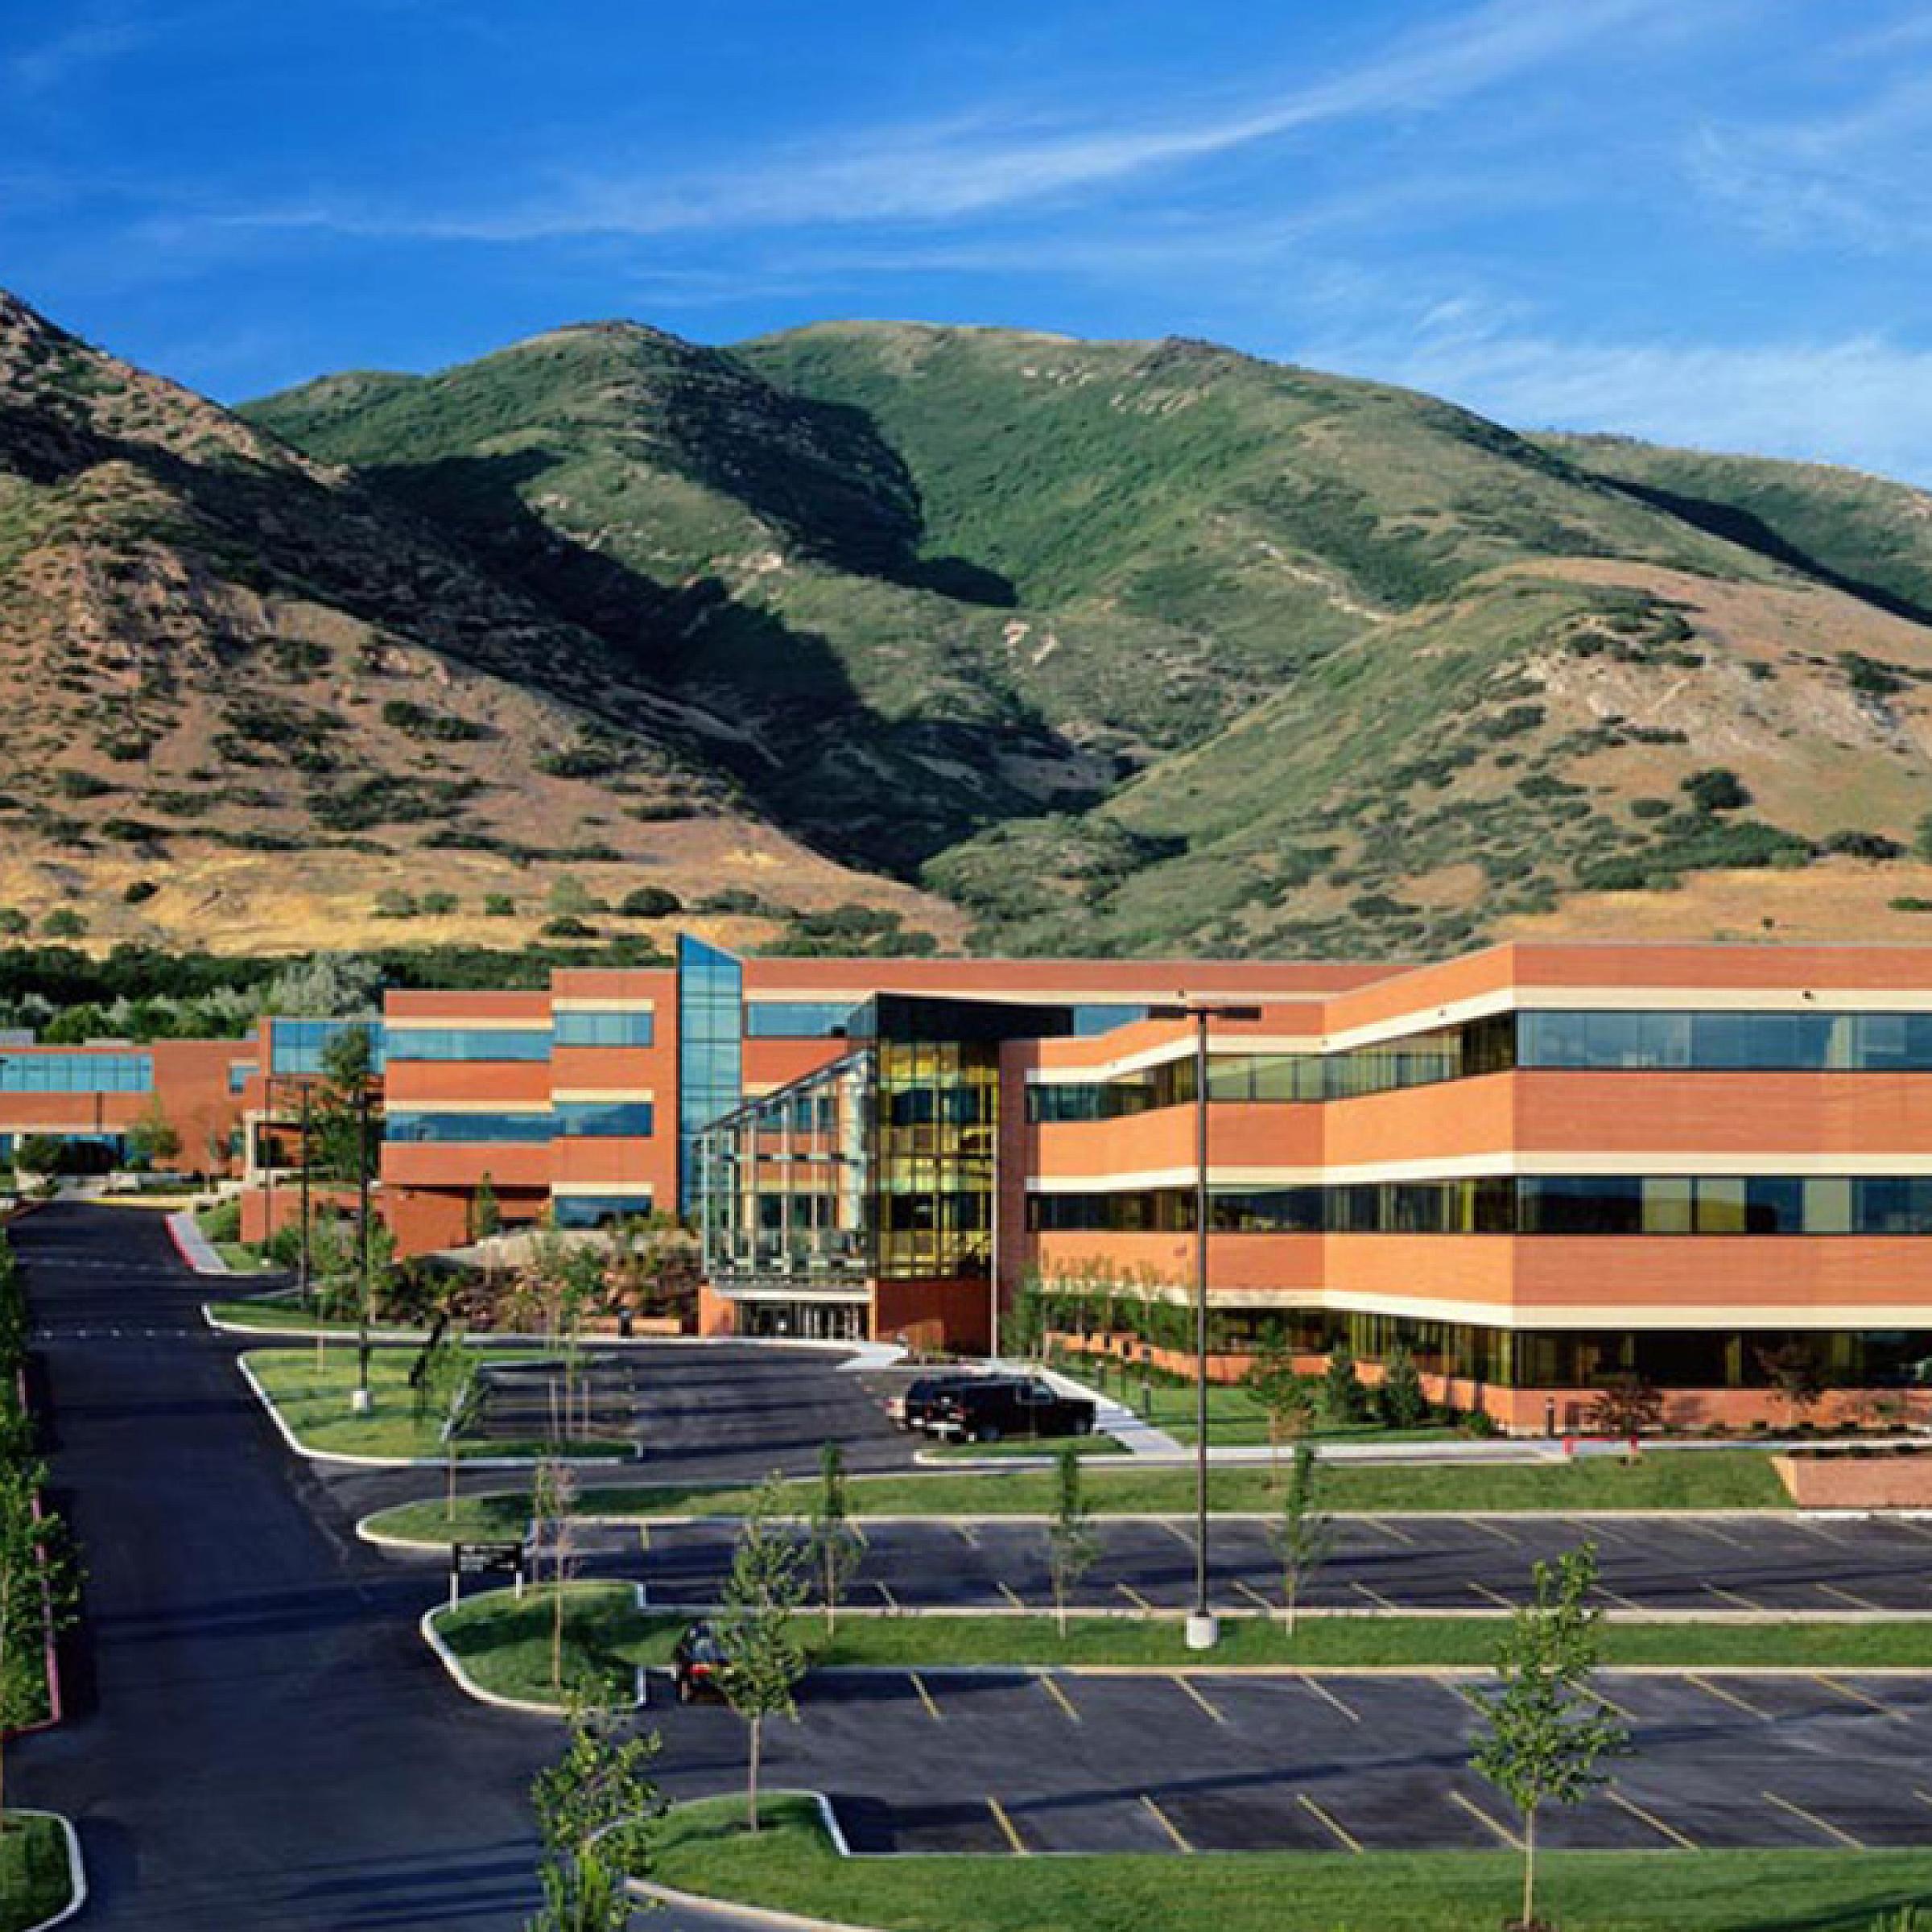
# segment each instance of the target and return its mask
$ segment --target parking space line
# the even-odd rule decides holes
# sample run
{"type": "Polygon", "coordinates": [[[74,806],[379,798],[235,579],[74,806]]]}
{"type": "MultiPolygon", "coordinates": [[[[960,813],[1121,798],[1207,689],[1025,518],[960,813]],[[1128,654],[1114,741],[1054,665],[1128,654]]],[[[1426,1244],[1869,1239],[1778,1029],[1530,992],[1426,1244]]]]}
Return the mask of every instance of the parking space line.
{"type": "Polygon", "coordinates": [[[1513,1609],[1515,1607],[1509,1599],[1485,1583],[1471,1579],[1467,1586],[1470,1590],[1492,1604],[1505,1609],[1513,1609]]]}
{"type": "Polygon", "coordinates": [[[1606,1788],[1605,1794],[1610,1801],[1662,1835],[1679,1848],[1693,1852],[1701,1849],[1695,1841],[1657,1815],[1612,1786],[1606,1788]]]}
{"type": "Polygon", "coordinates": [[[1132,1586],[1124,1582],[1117,1580],[1115,1588],[1138,1609],[1144,1612],[1151,1612],[1154,1608],[1150,1600],[1132,1586]]]}
{"type": "Polygon", "coordinates": [[[1077,1723],[1080,1721],[1080,1715],[1064,1691],[1051,1675],[1044,1672],[1035,1673],[1034,1679],[1049,1695],[1070,1720],[1077,1723]]]}
{"type": "Polygon", "coordinates": [[[641,1523],[638,1526],[639,1545],[641,1551],[647,1554],[650,1549],[650,1525],[646,1523],[641,1523]]]}
{"type": "Polygon", "coordinates": [[[1841,1696],[1901,1722],[1909,1722],[1908,1714],[1885,1703],[1877,1697],[1856,1686],[1827,1674],[1813,1673],[1813,1680],[1822,1686],[1841,1696]]]}
{"type": "Polygon", "coordinates": [[[1192,1534],[1172,1521],[1163,1518],[1160,1520],[1160,1526],[1166,1530],[1191,1552],[1195,1546],[1195,1538],[1192,1534]]]}
{"type": "Polygon", "coordinates": [[[1713,1697],[1760,1719],[1770,1721],[1771,1714],[1749,1702],[1741,1696],[1698,1674],[1686,1673],[1683,1681],[1700,1689],[1713,1697]]]}
{"type": "Polygon", "coordinates": [[[1266,1598],[1243,1579],[1236,1579],[1233,1583],[1234,1589],[1247,1597],[1261,1610],[1270,1616],[1274,1615],[1277,1607],[1266,1598]]]}
{"type": "Polygon", "coordinates": [[[1200,1691],[1186,1676],[1177,1674],[1170,1680],[1192,1699],[1197,1706],[1217,1724],[1225,1724],[1228,1721],[1224,1713],[1200,1691]]]}
{"type": "Polygon", "coordinates": [[[1356,1838],[1344,1828],[1329,1812],[1307,1794],[1297,1794],[1298,1802],[1337,1839],[1346,1850],[1356,1856],[1363,1855],[1364,1847],[1356,1838]]]}
{"type": "Polygon", "coordinates": [[[1496,1818],[1459,1790],[1451,1789],[1447,1794],[1449,1799],[1489,1830],[1508,1848],[1520,1852],[1524,1848],[1522,1839],[1514,1831],[1496,1818]]]}
{"type": "Polygon", "coordinates": [[[1636,1724],[1641,1721],[1635,1712],[1616,1701],[1594,1686],[1588,1686],[1586,1693],[1600,1705],[1628,1723],[1636,1724]]]}
{"type": "Polygon", "coordinates": [[[1761,1612],[1769,1607],[1740,1593],[1706,1581],[1702,1586],[1707,1591],[1722,1600],[1747,1610],[1761,1612]]]}
{"type": "Polygon", "coordinates": [[[1517,1538],[1501,1526],[1484,1518],[1475,1517],[1463,1517],[1455,1520],[1487,1535],[1514,1546],[1520,1546],[1517,1538]]]}
{"type": "Polygon", "coordinates": [[[1721,1526],[1706,1521],[1688,1521],[1685,1526],[1713,1536],[1733,1547],[1748,1548],[1748,1542],[1733,1534],[1721,1526]]]}
{"type": "Polygon", "coordinates": [[[1013,1855],[1022,1856],[1030,1856],[1030,1849],[1022,1839],[1011,1818],[997,1797],[989,1794],[986,1802],[993,1819],[1005,1837],[1013,1855]]]}
{"type": "Polygon", "coordinates": [[[1391,1599],[1357,1580],[1351,1579],[1349,1587],[1360,1595],[1378,1607],[1387,1610],[1394,1611],[1399,1608],[1391,1599]]]}
{"type": "Polygon", "coordinates": [[[870,1548],[870,1540],[861,1522],[854,1518],[848,1518],[847,1522],[858,1543],[863,1547],[870,1548]]]}
{"type": "Polygon", "coordinates": [[[1009,1585],[1001,1579],[997,1585],[1010,1605],[1015,1609],[1025,1611],[1027,1608],[1024,1601],[1009,1585]]]}
{"type": "Polygon", "coordinates": [[[952,1525],[956,1533],[969,1546],[976,1550],[980,1546],[978,1534],[976,1529],[970,1524],[962,1521],[955,1521],[952,1525]]]}
{"type": "Polygon", "coordinates": [[[1445,1674],[1431,1674],[1431,1679],[1438,1686],[1479,1711],[1484,1709],[1484,1703],[1473,1688],[1445,1674]]]}
{"type": "Polygon", "coordinates": [[[882,1580],[875,1580],[873,1587],[878,1591],[888,1609],[896,1612],[902,1608],[889,1586],[882,1580]]]}
{"type": "Polygon", "coordinates": [[[910,1682],[929,1716],[935,1721],[943,1721],[942,1713],[918,1672],[910,1672],[909,1676],[910,1682]]]}
{"type": "Polygon", "coordinates": [[[1317,1678],[1304,1672],[1298,1674],[1298,1681],[1353,1722],[1361,1722],[1360,1713],[1325,1686],[1317,1678]]]}
{"type": "Polygon", "coordinates": [[[1915,1788],[1912,1795],[1922,1803],[1932,1806],[1932,1794],[1922,1789],[1915,1788]]]}
{"type": "Polygon", "coordinates": [[[1405,1545],[1414,1545],[1417,1540],[1414,1536],[1380,1517],[1370,1517],[1361,1519],[1369,1525],[1405,1545]]]}
{"type": "Polygon", "coordinates": [[[1768,1790],[1760,1794],[1768,1802],[1815,1827],[1851,1849],[1863,1851],[1867,1848],[1864,1843],[1849,1832],[1802,1806],[1768,1790]]]}
{"type": "Polygon", "coordinates": [[[1195,1849],[1151,1794],[1141,1794],[1141,1803],[1166,1834],[1179,1852],[1192,1856],[1195,1849]]]}
{"type": "Polygon", "coordinates": [[[1872,1600],[1838,1586],[1821,1581],[1813,1583],[1812,1587],[1820,1591],[1857,1608],[1868,1611],[1882,1612],[1884,1607],[1872,1600]]]}

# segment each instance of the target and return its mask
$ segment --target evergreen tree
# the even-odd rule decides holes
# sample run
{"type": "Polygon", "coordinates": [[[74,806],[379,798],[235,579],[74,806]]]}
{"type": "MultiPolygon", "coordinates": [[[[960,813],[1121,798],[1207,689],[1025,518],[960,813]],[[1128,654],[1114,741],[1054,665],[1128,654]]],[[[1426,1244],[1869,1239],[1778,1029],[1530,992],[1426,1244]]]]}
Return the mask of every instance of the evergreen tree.
{"type": "Polygon", "coordinates": [[[1354,1355],[1345,1341],[1338,1340],[1331,1351],[1322,1381],[1322,1409],[1324,1419],[1333,1426],[1344,1426],[1364,1420],[1369,1409],[1368,1393],[1360,1377],[1354,1355]]]}
{"type": "Polygon", "coordinates": [[[1393,1429],[1415,1429],[1428,1421],[1430,1409],[1413,1354],[1406,1344],[1397,1342],[1391,1348],[1385,1360],[1384,1377],[1376,1396],[1382,1420],[1393,1429]]]}

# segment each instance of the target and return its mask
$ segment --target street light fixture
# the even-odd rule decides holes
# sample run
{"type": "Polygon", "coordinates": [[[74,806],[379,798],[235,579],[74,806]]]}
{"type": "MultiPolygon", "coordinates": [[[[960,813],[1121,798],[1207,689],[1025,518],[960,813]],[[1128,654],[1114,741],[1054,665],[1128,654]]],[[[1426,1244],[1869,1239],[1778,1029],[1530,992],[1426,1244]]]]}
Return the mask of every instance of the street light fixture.
{"type": "Polygon", "coordinates": [[[1208,1386],[1209,1229],[1209,1126],[1208,1100],[1209,1029],[1212,1018],[1251,1022],[1262,1018],[1259,1006],[1190,997],[1184,993],[1173,1004],[1150,1006],[1148,1018],[1191,1020],[1195,1027],[1195,1137],[1196,1141],[1195,1311],[1196,1364],[1195,1545],[1195,1585],[1193,1606],[1187,1621],[1186,1640],[1189,1649],[1211,1649],[1218,1643],[1218,1621],[1210,1606],[1208,1575],[1208,1474],[1209,1411],[1208,1386]]]}

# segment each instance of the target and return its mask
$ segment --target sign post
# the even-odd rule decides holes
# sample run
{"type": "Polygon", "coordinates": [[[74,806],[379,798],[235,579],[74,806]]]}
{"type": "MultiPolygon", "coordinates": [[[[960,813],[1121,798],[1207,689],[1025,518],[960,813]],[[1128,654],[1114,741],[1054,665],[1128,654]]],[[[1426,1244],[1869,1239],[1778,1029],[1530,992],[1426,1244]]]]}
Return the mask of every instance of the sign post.
{"type": "Polygon", "coordinates": [[[524,1581],[523,1546],[520,1542],[455,1542],[450,1546],[449,1600],[452,1609],[459,1603],[462,1579],[512,1575],[518,1597],[521,1599],[524,1581]]]}

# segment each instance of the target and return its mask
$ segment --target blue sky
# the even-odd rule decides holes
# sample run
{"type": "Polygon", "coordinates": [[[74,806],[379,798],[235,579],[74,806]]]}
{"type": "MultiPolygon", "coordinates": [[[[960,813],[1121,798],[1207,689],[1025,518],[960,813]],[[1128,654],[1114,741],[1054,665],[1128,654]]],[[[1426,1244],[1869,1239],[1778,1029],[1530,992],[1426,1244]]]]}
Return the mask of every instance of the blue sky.
{"type": "Polygon", "coordinates": [[[431,369],[568,320],[625,315],[717,342],[824,316],[883,316],[1013,324],[1109,336],[1202,335],[1269,356],[1418,385],[1522,426],[1562,425],[1845,462],[1932,482],[1932,13],[1910,0],[973,0],[972,5],[803,0],[61,0],[0,10],[0,281],[93,340],[229,400],[343,366],[431,369]]]}

